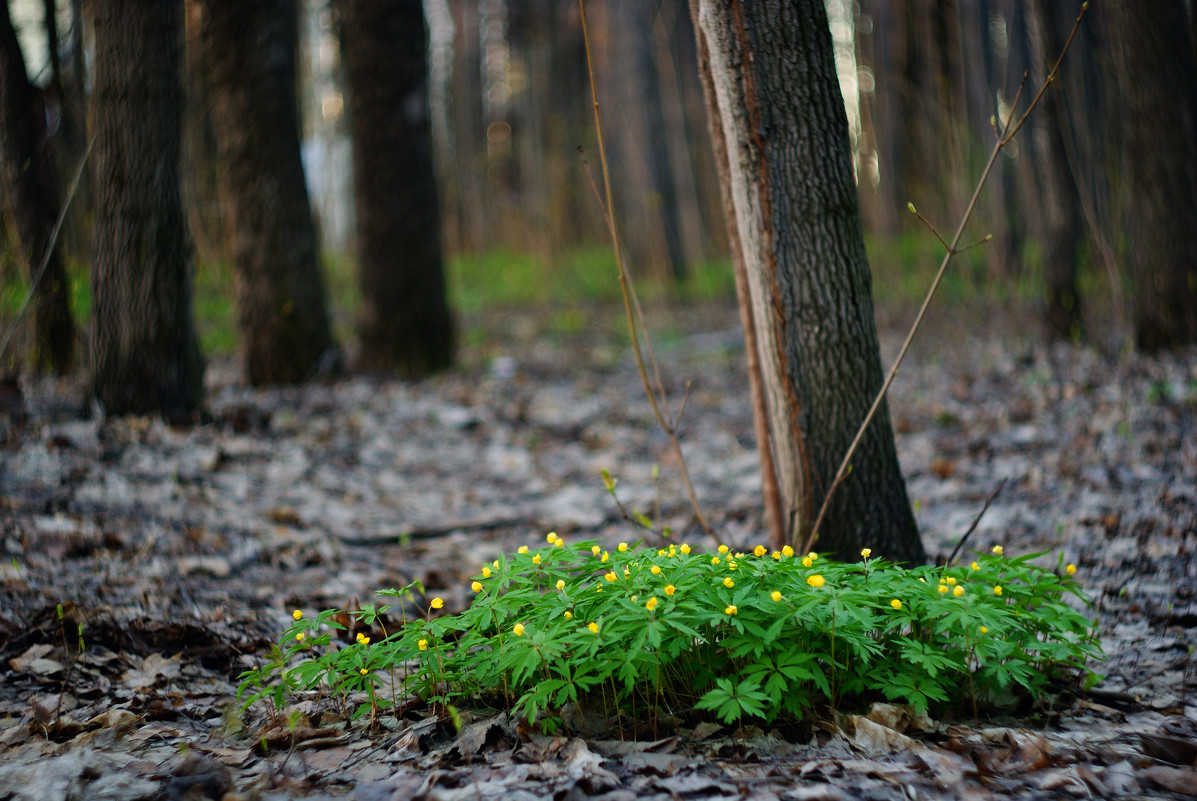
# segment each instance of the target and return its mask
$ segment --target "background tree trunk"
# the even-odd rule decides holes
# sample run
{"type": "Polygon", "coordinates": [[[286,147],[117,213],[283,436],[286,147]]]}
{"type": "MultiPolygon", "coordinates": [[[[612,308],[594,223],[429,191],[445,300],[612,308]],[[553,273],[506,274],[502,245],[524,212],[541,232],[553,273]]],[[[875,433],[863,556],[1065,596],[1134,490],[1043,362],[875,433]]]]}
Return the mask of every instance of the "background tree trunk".
{"type": "Polygon", "coordinates": [[[224,201],[225,225],[237,281],[238,322],[247,377],[251,384],[298,383],[311,376],[332,344],[310,207],[300,153],[295,64],[297,14],[295,0],[202,0],[201,31],[219,159],[218,172],[224,201]]]}
{"type": "Polygon", "coordinates": [[[91,352],[93,391],[110,414],[161,412],[170,419],[180,419],[196,408],[202,399],[204,367],[193,325],[191,301],[191,251],[180,202],[179,182],[180,68],[182,37],[182,0],[109,0],[92,5],[95,38],[94,113],[95,139],[93,159],[96,196],[92,276],[93,330],[91,352]]]}
{"type": "Polygon", "coordinates": [[[51,233],[60,210],[47,149],[44,108],[28,79],[23,56],[5,1],[0,3],[0,187],[12,237],[17,245],[31,281],[36,281],[34,305],[34,362],[60,373],[68,372],[74,363],[75,329],[69,307],[69,287],[58,245],[47,254],[51,233]],[[46,264],[44,272],[37,277],[44,259],[46,264]]]}
{"type": "MultiPolygon", "coordinates": [[[[1040,168],[1038,175],[1044,213],[1044,273],[1047,295],[1045,322],[1049,337],[1070,340],[1080,338],[1082,331],[1082,315],[1077,283],[1078,254],[1083,228],[1080,194],[1068,159],[1065,137],[1071,135],[1071,125],[1066,113],[1066,97],[1059,90],[1046,92],[1033,130],[1039,139],[1040,168]]],[[[1075,11],[1070,4],[1062,7],[1058,0],[1031,0],[1030,26],[1036,65],[1036,86],[1042,81],[1060,54],[1075,11]]]]}
{"type": "MultiPolygon", "coordinates": [[[[700,48],[709,59],[714,91],[712,114],[713,137],[727,144],[728,171],[724,190],[734,211],[746,274],[783,510],[792,541],[805,536],[854,433],[882,382],[870,283],[851,163],[846,117],[835,69],[826,13],[821,0],[694,0],[700,48]]],[[[887,410],[883,409],[870,427],[850,474],[835,496],[816,548],[848,558],[867,546],[905,563],[925,560],[899,467],[887,410]]]]}
{"type": "Polygon", "coordinates": [[[1137,345],[1147,352],[1197,342],[1197,252],[1192,239],[1197,227],[1197,69],[1183,1],[1167,0],[1149,4],[1128,0],[1113,0],[1109,4],[1114,52],[1125,106],[1123,155],[1130,240],[1130,266],[1135,288],[1133,311],[1137,345]]]}
{"type": "Polygon", "coordinates": [[[394,370],[416,377],[452,365],[455,328],[446,302],[440,230],[440,217],[431,142],[426,63],[427,37],[420,0],[339,0],[336,5],[341,15],[344,61],[348,86],[348,105],[353,141],[362,306],[359,328],[361,341],[360,366],[366,369],[394,370]]]}

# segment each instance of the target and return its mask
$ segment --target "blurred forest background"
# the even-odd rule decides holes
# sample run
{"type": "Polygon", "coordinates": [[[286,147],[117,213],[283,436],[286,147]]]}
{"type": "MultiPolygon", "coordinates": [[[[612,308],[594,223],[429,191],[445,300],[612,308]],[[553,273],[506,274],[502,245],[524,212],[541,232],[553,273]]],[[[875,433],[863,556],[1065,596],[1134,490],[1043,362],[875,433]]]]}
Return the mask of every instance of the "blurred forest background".
{"type": "MultiPolygon", "coordinates": [[[[469,339],[471,316],[493,308],[544,306],[550,327],[577,329],[587,324],[586,303],[618,296],[616,272],[596,191],[597,155],[579,10],[575,0],[425,0],[427,118],[432,141],[449,302],[469,339]]],[[[1030,93],[1058,55],[1081,4],[1059,0],[826,0],[877,296],[912,301],[923,292],[942,254],[941,245],[906,209],[908,201],[943,231],[955,225],[994,140],[994,125],[1016,102],[1025,73],[1030,93]]],[[[369,49],[354,44],[348,23],[365,13],[360,2],[323,0],[242,4],[187,0],[182,5],[181,198],[186,227],[196,252],[194,298],[202,350],[210,356],[233,354],[246,347],[236,321],[237,220],[245,215],[222,182],[230,146],[221,144],[221,126],[270,130],[264,144],[287,138],[287,120],[229,101],[232,79],[261,44],[250,43],[224,67],[233,33],[221,35],[212,21],[222,16],[255,31],[254,9],[265,5],[291,49],[299,140],[334,341],[356,347],[363,290],[357,272],[364,193],[355,194],[350,81],[369,81],[369,49]]],[[[1099,3],[1086,15],[1058,82],[1023,134],[1005,150],[965,241],[993,233],[992,243],[967,252],[949,278],[948,296],[1025,305],[1039,315],[1047,335],[1073,340],[1129,337],[1132,278],[1127,268],[1129,191],[1121,158],[1136,129],[1161,124],[1148,114],[1126,115],[1107,4],[1099,3]]],[[[587,6],[616,201],[630,266],[651,297],[718,299],[734,296],[717,175],[712,158],[690,11],[685,0],[595,0],[587,6]]],[[[96,53],[88,6],[101,0],[7,0],[28,77],[36,170],[53,220],[90,139],[96,53]]],[[[84,169],[59,241],[78,354],[88,353],[92,232],[99,192],[94,174],[84,169]]],[[[16,223],[5,226],[0,323],[19,330],[3,355],[5,371],[21,370],[33,349],[34,323],[13,324],[29,290],[31,266],[16,223]]],[[[430,194],[405,190],[406,180],[365,214],[424,221],[430,194]]],[[[1193,95],[1193,54],[1187,17],[1177,33],[1187,53],[1177,106],[1193,95]]],[[[412,25],[396,31],[391,50],[410,49],[412,25]]],[[[14,61],[6,55],[4,83],[16,81],[14,61]]],[[[434,217],[418,226],[425,237],[437,237],[434,217]]],[[[50,359],[61,372],[80,360],[50,359]]]]}

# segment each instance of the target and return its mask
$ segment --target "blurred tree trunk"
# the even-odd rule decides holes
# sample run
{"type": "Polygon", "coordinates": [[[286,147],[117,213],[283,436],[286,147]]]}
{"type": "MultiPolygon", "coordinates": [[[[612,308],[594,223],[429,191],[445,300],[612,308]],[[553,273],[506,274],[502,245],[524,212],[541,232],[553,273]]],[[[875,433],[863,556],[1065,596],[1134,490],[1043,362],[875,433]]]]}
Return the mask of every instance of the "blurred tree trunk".
{"type": "MultiPolygon", "coordinates": [[[[1038,174],[1045,218],[1042,222],[1044,230],[1044,273],[1047,295],[1044,321],[1050,338],[1077,340],[1082,334],[1081,301],[1077,287],[1078,250],[1081,244],[1083,225],[1080,194],[1069,161],[1065,137],[1071,136],[1071,125],[1066,113],[1066,100],[1061,87],[1054,87],[1043,98],[1034,132],[1040,141],[1038,174]]],[[[1030,28],[1038,76],[1034,83],[1039,84],[1060,55],[1075,12],[1071,4],[1063,6],[1056,0],[1031,0],[1030,28]]]]}
{"type": "Polygon", "coordinates": [[[343,56],[348,85],[348,105],[353,141],[362,306],[359,327],[361,342],[360,365],[366,369],[394,370],[417,377],[451,365],[454,351],[454,325],[447,305],[440,234],[440,216],[431,141],[427,77],[427,34],[420,0],[337,0],[342,26],[343,56]]]}
{"type": "Polygon", "coordinates": [[[237,289],[238,317],[246,374],[251,384],[298,383],[312,376],[332,344],[312,218],[300,153],[295,60],[297,17],[295,0],[201,0],[201,32],[219,160],[219,177],[237,289]]]}
{"type": "MultiPolygon", "coordinates": [[[[823,0],[691,0],[701,51],[707,58],[712,139],[717,153],[726,153],[725,202],[735,213],[728,225],[745,268],[747,292],[739,301],[751,309],[770,435],[759,447],[773,449],[785,527],[792,541],[804,541],[851,440],[882,383],[879,350],[843,101],[840,92],[823,0]]],[[[897,560],[918,564],[925,559],[899,467],[887,409],[884,405],[867,432],[850,474],[834,496],[816,548],[852,559],[864,546],[897,560]]]]}
{"type": "Polygon", "coordinates": [[[93,160],[96,197],[93,251],[91,360],[93,391],[109,414],[162,412],[168,419],[184,419],[202,400],[204,368],[193,323],[191,286],[192,254],[181,207],[179,184],[181,97],[182,0],[109,0],[91,5],[95,35],[94,115],[95,139],[93,160]]]}
{"type": "Polygon", "coordinates": [[[1128,229],[1130,240],[1130,266],[1135,286],[1134,317],[1137,345],[1148,352],[1197,342],[1197,250],[1192,239],[1197,227],[1197,68],[1183,0],[1164,0],[1149,5],[1135,0],[1114,0],[1109,4],[1114,51],[1125,108],[1123,162],[1126,177],[1128,229]]]}
{"type": "Polygon", "coordinates": [[[22,54],[5,0],[0,6],[0,190],[3,194],[5,215],[9,222],[12,240],[17,244],[34,292],[34,362],[39,366],[47,366],[59,373],[69,372],[74,361],[75,329],[69,307],[69,288],[59,246],[50,249],[50,235],[59,213],[59,204],[47,146],[46,118],[43,103],[29,82],[22,54]]]}

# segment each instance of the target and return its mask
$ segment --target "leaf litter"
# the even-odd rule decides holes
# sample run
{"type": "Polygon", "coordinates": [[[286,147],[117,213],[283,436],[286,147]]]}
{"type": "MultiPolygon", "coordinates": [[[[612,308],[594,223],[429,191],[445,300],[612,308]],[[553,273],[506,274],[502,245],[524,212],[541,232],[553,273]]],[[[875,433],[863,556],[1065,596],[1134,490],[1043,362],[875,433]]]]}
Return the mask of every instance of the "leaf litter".
{"type": "MultiPolygon", "coordinates": [[[[1197,796],[1197,706],[1192,651],[1197,640],[1197,352],[1149,357],[1035,342],[1010,319],[977,332],[952,319],[920,344],[891,393],[891,408],[907,485],[930,554],[944,559],[1002,479],[1007,481],[964,548],[1061,549],[1096,600],[1107,654],[1103,682],[1083,696],[1062,690],[1045,709],[997,709],[984,720],[934,721],[892,704],[814,719],[798,727],[766,730],[681,721],[665,737],[576,714],[567,733],[545,737],[505,714],[464,713],[461,733],[416,703],[370,728],[343,722],[313,702],[299,703],[281,726],[253,707],[242,716],[234,699],[237,674],[262,662],[292,609],[353,608],[370,601],[374,590],[419,580],[453,611],[469,602],[468,580],[475,566],[551,530],[615,543],[636,536],[601,486],[600,469],[612,471],[624,506],[685,532],[691,518],[667,441],[654,426],[621,334],[599,322],[583,334],[547,333],[496,315],[486,319],[486,343],[466,349],[461,371],[414,384],[363,376],[297,388],[248,389],[237,384],[233,365],[214,365],[205,421],[177,429],[152,419],[88,419],[77,387],[45,381],[22,384],[23,404],[0,419],[0,526],[5,548],[0,589],[0,799],[317,798],[742,798],[767,799],[1197,796]]],[[[655,342],[676,399],[691,381],[681,437],[698,494],[712,522],[738,546],[760,540],[757,463],[734,308],[655,309],[671,333],[655,342]]]]}

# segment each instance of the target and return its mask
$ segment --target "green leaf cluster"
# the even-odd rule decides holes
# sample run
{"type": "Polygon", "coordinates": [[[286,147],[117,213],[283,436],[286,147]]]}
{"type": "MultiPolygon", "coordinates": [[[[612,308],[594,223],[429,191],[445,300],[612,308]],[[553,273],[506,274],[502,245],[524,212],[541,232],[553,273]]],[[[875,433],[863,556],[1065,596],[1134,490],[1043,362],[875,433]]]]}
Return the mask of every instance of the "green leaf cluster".
{"type": "MultiPolygon", "coordinates": [[[[435,705],[485,703],[508,708],[551,729],[567,704],[604,715],[707,710],[723,721],[800,719],[812,706],[862,704],[878,699],[906,702],[921,710],[1018,692],[1041,695],[1049,679],[1081,677],[1089,660],[1102,658],[1095,621],[1081,612],[1089,601],[1061,561],[1053,571],[1035,564],[1041,553],[1009,558],[996,553],[981,555],[969,566],[907,568],[867,556],[852,564],[756,547],[752,553],[702,553],[682,543],[659,548],[623,544],[609,552],[593,541],[568,544],[552,533],[543,547],[521,549],[481,567],[471,580],[474,601],[458,615],[433,615],[439,599],[379,641],[337,647],[328,635],[339,626],[332,610],[298,621],[285,632],[276,655],[266,668],[244,673],[240,696],[246,705],[262,699],[279,707],[290,692],[319,690],[342,699],[355,692],[367,693],[356,714],[399,703],[399,695],[415,695],[435,705]],[[388,672],[399,689],[386,699],[376,692],[388,672]]],[[[366,625],[380,623],[393,607],[373,605],[356,613],[366,625]]],[[[423,590],[413,585],[379,594],[411,603],[423,590]]]]}

